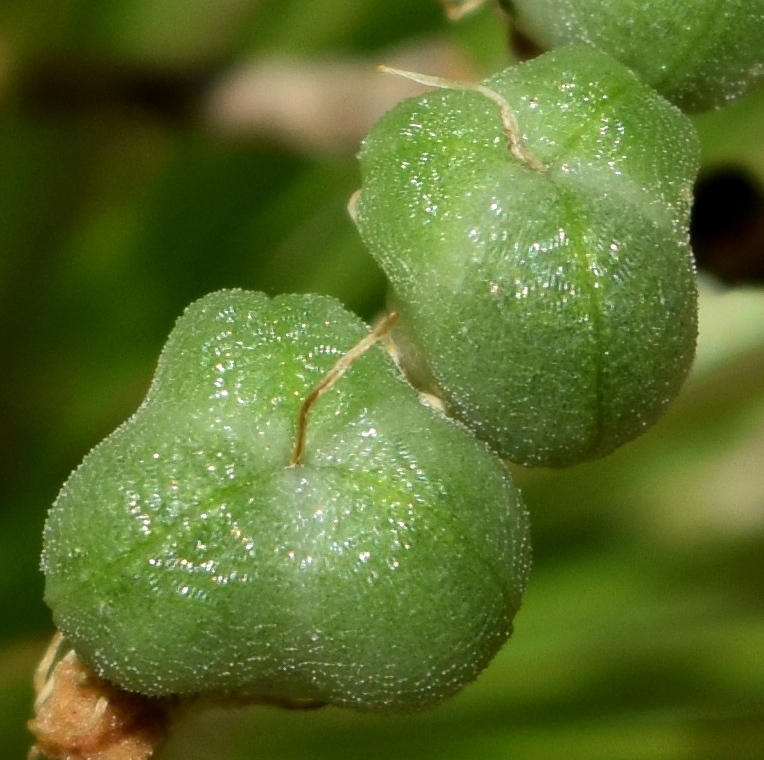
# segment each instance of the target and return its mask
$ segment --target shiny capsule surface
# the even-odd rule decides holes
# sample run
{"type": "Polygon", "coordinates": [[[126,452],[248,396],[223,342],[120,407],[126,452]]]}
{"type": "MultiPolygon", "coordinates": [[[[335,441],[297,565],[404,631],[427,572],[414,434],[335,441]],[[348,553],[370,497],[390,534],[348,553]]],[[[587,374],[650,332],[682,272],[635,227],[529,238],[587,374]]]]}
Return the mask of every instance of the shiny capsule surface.
{"type": "Polygon", "coordinates": [[[576,0],[512,0],[505,3],[518,27],[546,49],[572,44],[588,44],[610,54],[636,72],[642,79],[684,110],[701,111],[722,106],[740,97],[753,88],[764,76],[764,0],[576,0]]]}
{"type": "Polygon", "coordinates": [[[506,100],[515,112],[523,144],[546,168],[539,171],[511,155],[497,104],[479,92],[440,90],[401,103],[379,121],[363,144],[360,155],[362,188],[353,212],[362,237],[389,278],[402,315],[399,341],[421,360],[412,375],[426,377],[454,414],[504,457],[529,465],[568,465],[602,456],[647,430],[680,389],[693,359],[697,329],[695,270],[687,235],[693,183],[698,163],[698,141],[691,121],[612,58],[589,48],[565,48],[506,70],[483,83],[506,100]]]}
{"type": "Polygon", "coordinates": [[[312,700],[372,711],[404,711],[436,703],[472,680],[508,638],[529,568],[528,516],[503,464],[466,430],[423,405],[378,345],[361,357],[311,411],[302,465],[289,466],[299,404],[338,358],[368,332],[364,324],[332,299],[316,296],[283,296],[272,300],[259,293],[221,290],[194,303],[179,320],[162,353],[151,389],[137,413],[93,450],[65,484],[47,519],[42,562],[46,577],[46,598],[59,628],[91,667],[121,687],[147,695],[230,694],[247,699],[312,700]]]}

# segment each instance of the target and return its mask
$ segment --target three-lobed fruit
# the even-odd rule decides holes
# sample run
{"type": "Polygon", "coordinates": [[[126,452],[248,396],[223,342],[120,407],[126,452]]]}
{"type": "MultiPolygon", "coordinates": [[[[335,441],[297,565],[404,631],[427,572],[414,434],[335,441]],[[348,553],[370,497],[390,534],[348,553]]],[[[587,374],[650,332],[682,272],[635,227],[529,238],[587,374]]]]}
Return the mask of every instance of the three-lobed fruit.
{"type": "Polygon", "coordinates": [[[514,110],[522,148],[533,160],[519,158],[496,100],[480,92],[442,90],[402,102],[378,122],[364,142],[360,155],[362,187],[353,211],[361,236],[388,276],[402,317],[403,343],[414,346],[451,411],[505,457],[525,464],[566,465],[601,456],[640,434],[659,417],[682,384],[693,358],[696,334],[696,284],[687,231],[693,180],[698,166],[698,140],[689,119],[606,54],[587,47],[570,47],[549,53],[491,77],[483,85],[514,110]]]}
{"type": "Polygon", "coordinates": [[[506,641],[527,575],[529,559],[527,514],[502,462],[462,427],[424,406],[379,346],[365,354],[310,411],[305,450],[298,465],[290,464],[299,410],[304,398],[341,356],[367,332],[364,324],[332,299],[318,296],[285,296],[271,300],[259,293],[220,291],[201,299],[185,312],[170,335],[148,395],[136,414],[93,450],[65,484],[47,519],[44,537],[45,596],[59,628],[90,667],[122,688],[151,696],[221,693],[254,700],[320,701],[365,710],[407,710],[438,702],[471,681],[506,641]]]}
{"type": "Polygon", "coordinates": [[[574,43],[590,44],[613,56],[632,69],[648,84],[685,110],[698,111],[718,107],[745,94],[764,77],[764,0],[609,0],[504,0],[503,4],[513,16],[519,27],[546,49],[574,43]]]}

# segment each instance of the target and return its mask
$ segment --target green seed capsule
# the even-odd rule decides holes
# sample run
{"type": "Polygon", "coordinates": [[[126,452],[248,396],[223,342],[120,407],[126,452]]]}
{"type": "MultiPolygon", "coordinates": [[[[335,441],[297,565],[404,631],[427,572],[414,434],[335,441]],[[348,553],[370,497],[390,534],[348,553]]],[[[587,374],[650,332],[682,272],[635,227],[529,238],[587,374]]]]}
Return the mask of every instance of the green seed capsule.
{"type": "Polygon", "coordinates": [[[314,700],[366,710],[407,710],[437,702],[459,690],[485,666],[509,635],[529,566],[527,514],[502,462],[463,428],[422,405],[379,346],[360,358],[310,412],[304,451],[293,465],[296,422],[302,401],[340,357],[366,333],[365,325],[330,298],[291,295],[270,300],[261,294],[223,290],[194,303],[179,320],[163,352],[148,396],[136,414],[91,452],[62,489],[45,526],[43,562],[47,599],[59,628],[94,670],[125,689],[147,695],[224,693],[251,699],[314,700]]]}
{"type": "Polygon", "coordinates": [[[700,111],[721,106],[747,92],[764,77],[764,0],[574,0],[513,0],[504,3],[520,27],[546,49],[574,43],[593,45],[621,61],[667,98],[685,110],[700,111]]]}
{"type": "Polygon", "coordinates": [[[566,48],[505,71],[484,82],[492,93],[442,90],[400,103],[374,127],[361,150],[362,189],[353,209],[360,234],[390,279],[402,316],[401,334],[423,357],[450,410],[506,458],[529,464],[562,466],[601,456],[641,433],[657,419],[680,388],[693,358],[696,334],[696,284],[687,233],[692,185],[698,162],[697,137],[688,119],[613,59],[589,48],[566,48]],[[514,110],[515,126],[508,122],[496,98],[514,110]]]}

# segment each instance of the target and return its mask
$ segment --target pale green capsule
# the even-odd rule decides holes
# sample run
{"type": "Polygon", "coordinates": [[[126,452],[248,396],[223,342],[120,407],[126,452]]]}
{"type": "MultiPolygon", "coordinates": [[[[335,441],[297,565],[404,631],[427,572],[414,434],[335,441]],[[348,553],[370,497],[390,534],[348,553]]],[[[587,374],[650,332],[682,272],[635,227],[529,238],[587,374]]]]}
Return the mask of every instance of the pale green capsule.
{"type": "Polygon", "coordinates": [[[684,110],[697,111],[718,107],[743,95],[764,78],[764,0],[595,0],[503,0],[520,28],[546,49],[574,43],[589,44],[610,54],[634,70],[644,81],[684,110]]]}
{"type": "Polygon", "coordinates": [[[365,325],[331,298],[289,295],[271,300],[259,293],[224,291],[207,296],[187,309],[169,337],[147,398],[136,414],[93,450],[65,484],[48,517],[44,537],[45,596],[59,628],[88,665],[122,688],[151,696],[225,693],[246,699],[313,700],[365,710],[407,710],[435,703],[459,690],[485,666],[508,637],[529,567],[528,522],[520,497],[502,463],[466,430],[422,405],[379,346],[360,358],[311,411],[302,463],[290,467],[297,415],[303,399],[338,358],[366,333],[365,325]]]}
{"type": "Polygon", "coordinates": [[[497,102],[479,92],[441,90],[401,103],[379,121],[363,144],[361,155],[362,190],[353,209],[359,231],[391,282],[402,317],[403,343],[415,346],[450,409],[503,456],[525,464],[566,465],[602,456],[648,429],[678,392],[693,359],[696,335],[696,283],[687,234],[692,187],[698,164],[698,141],[692,125],[685,116],[610,57],[589,48],[565,48],[504,71],[483,83],[514,109],[520,145],[510,144],[497,102]]]}

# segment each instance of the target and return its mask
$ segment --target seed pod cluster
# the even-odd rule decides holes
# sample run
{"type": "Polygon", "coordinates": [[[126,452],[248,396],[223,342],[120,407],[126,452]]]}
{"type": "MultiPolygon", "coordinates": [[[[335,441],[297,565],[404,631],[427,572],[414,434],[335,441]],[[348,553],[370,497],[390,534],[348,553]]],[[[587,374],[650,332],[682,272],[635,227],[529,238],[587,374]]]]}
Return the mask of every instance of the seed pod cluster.
{"type": "Polygon", "coordinates": [[[606,454],[648,428],[677,393],[693,358],[696,330],[696,288],[686,229],[699,149],[692,125],[684,115],[615,60],[589,46],[557,50],[465,90],[446,89],[401,103],[374,127],[361,152],[363,185],[353,211],[361,235],[389,277],[401,315],[397,342],[419,365],[409,372],[443,399],[451,418],[423,403],[364,324],[331,298],[220,290],[189,306],[168,338],[146,399],[133,416],[93,450],[65,483],[46,521],[42,565],[54,621],[83,664],[121,689],[152,697],[196,695],[293,704],[330,704],[368,711],[406,711],[438,703],[474,679],[508,638],[528,575],[530,554],[527,511],[499,455],[527,464],[567,465],[606,454]]]}

